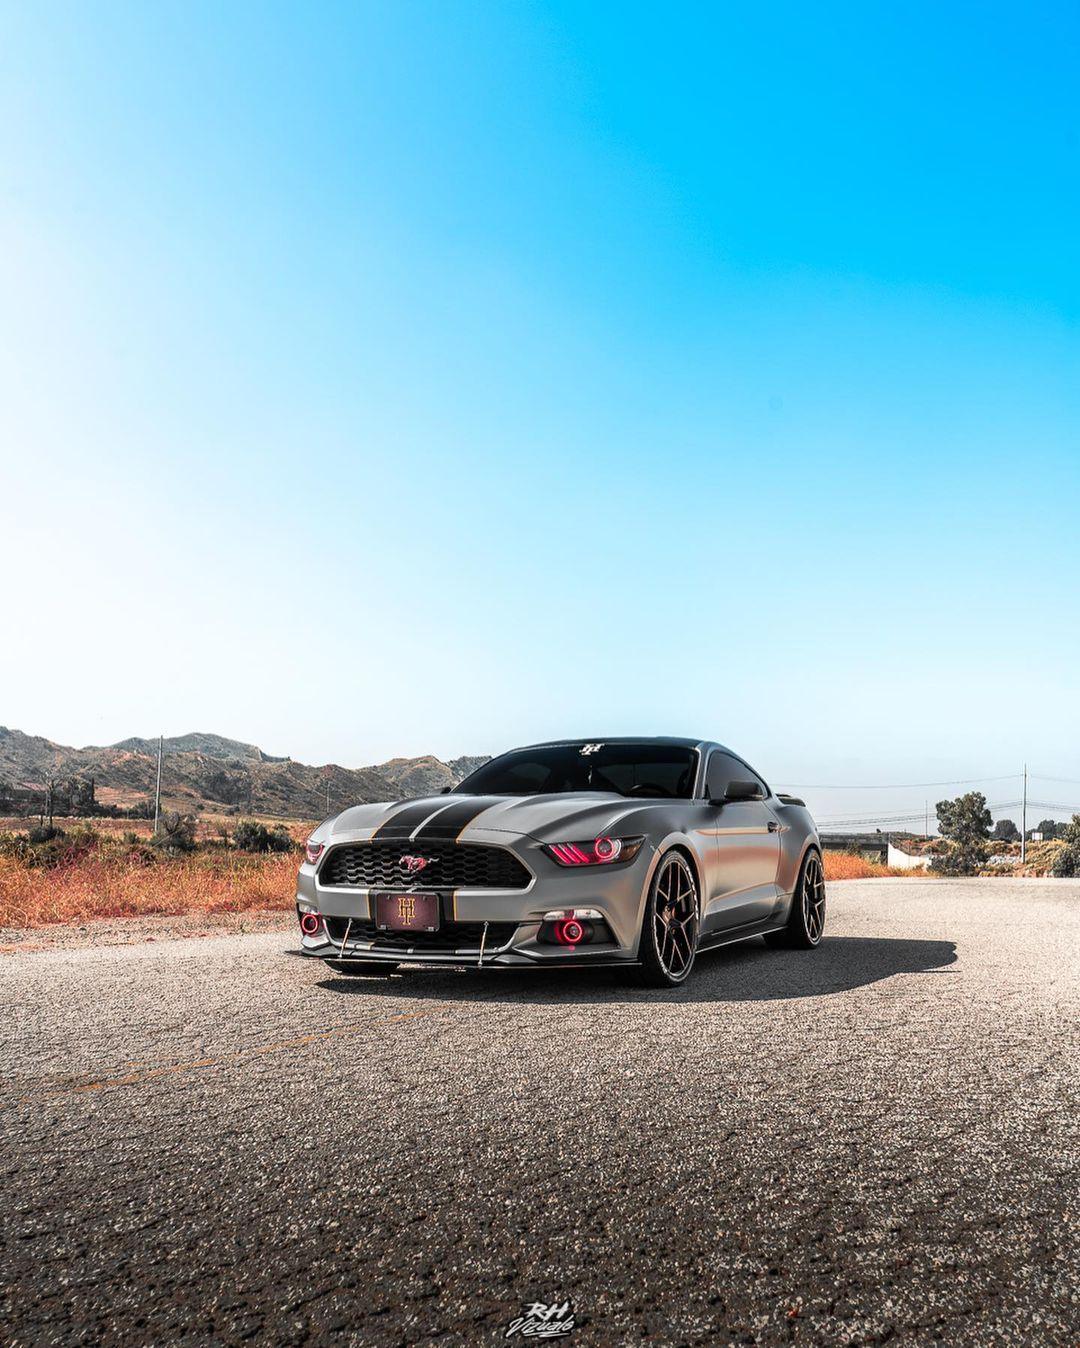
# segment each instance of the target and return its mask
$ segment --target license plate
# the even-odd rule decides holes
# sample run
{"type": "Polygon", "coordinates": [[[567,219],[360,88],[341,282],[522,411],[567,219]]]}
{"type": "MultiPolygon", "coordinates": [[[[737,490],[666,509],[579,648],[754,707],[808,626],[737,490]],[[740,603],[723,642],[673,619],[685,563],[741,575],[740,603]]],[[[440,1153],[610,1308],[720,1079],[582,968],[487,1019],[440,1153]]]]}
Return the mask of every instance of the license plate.
{"type": "Polygon", "coordinates": [[[375,895],[375,926],[382,930],[409,932],[438,932],[440,922],[439,895],[434,893],[381,893],[375,895]]]}

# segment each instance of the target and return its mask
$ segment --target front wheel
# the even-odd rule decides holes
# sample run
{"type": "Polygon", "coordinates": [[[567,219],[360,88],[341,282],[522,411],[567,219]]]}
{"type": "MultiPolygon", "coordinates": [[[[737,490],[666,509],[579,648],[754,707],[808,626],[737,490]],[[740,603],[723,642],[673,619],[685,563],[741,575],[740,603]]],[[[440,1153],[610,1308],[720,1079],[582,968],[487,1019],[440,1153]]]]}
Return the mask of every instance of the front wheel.
{"type": "Polygon", "coordinates": [[[766,943],[774,947],[809,949],[816,947],[822,939],[825,921],[826,897],[823,868],[820,854],[811,849],[804,859],[795,893],[788,922],[782,930],[765,935],[766,943]]]}
{"type": "Polygon", "coordinates": [[[699,910],[697,883],[690,865],[681,853],[671,851],[662,859],[653,876],[646,905],[640,941],[638,981],[648,986],[659,987],[677,986],[687,978],[693,966],[698,944],[699,910]]]}

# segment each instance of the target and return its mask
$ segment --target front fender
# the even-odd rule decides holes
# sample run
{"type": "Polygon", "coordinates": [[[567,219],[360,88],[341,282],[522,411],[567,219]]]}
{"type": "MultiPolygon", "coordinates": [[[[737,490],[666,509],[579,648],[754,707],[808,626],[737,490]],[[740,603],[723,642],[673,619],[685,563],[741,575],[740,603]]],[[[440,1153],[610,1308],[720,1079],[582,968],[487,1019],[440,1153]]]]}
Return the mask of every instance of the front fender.
{"type": "Polygon", "coordinates": [[[695,841],[692,836],[680,831],[671,831],[657,845],[647,874],[640,901],[638,926],[639,933],[644,916],[644,907],[654,874],[664,855],[674,847],[686,854],[693,868],[698,887],[699,919],[703,915],[706,890],[706,878],[708,871],[708,860],[700,843],[695,841]]]}

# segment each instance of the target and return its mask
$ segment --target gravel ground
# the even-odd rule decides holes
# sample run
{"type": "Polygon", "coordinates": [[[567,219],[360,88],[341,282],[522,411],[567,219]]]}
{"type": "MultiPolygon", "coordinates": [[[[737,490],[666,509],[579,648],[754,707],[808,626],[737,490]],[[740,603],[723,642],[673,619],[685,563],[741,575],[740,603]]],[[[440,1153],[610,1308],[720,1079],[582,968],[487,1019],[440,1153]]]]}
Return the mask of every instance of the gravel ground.
{"type": "Polygon", "coordinates": [[[672,995],[629,989],[607,973],[539,977],[415,970],[388,980],[347,979],[293,955],[290,933],[9,954],[3,958],[4,1043],[0,1343],[150,1345],[498,1343],[525,1302],[571,1300],[576,1320],[569,1344],[1080,1344],[1077,1150],[1080,887],[1075,882],[890,880],[832,884],[828,936],[818,952],[769,952],[759,941],[703,959],[690,984],[672,995]]]}
{"type": "Polygon", "coordinates": [[[151,943],[157,941],[276,931],[292,932],[296,919],[291,900],[288,907],[273,911],[258,910],[230,913],[155,914],[147,916],[119,918],[99,918],[76,924],[53,924],[30,928],[0,928],[0,956],[28,951],[69,950],[87,946],[151,943]]]}

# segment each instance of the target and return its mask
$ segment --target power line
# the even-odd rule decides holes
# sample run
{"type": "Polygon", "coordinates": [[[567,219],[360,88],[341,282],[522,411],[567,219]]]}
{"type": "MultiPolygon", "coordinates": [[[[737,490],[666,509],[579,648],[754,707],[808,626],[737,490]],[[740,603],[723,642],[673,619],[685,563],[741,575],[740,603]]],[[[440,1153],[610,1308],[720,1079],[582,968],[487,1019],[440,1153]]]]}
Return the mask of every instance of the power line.
{"type": "MultiPolygon", "coordinates": [[[[994,777],[983,777],[968,779],[956,779],[944,781],[896,784],[814,784],[786,783],[786,785],[802,790],[844,790],[909,789],[1002,781],[1007,780],[1015,780],[1019,774],[1012,773],[994,777]]],[[[1049,780],[1065,780],[1063,779],[1045,779],[1049,780]]]]}
{"type": "MultiPolygon", "coordinates": [[[[892,784],[784,783],[785,786],[803,790],[849,790],[853,791],[887,789],[899,790],[943,786],[988,783],[1022,778],[1023,773],[1010,773],[998,776],[930,782],[892,784]]],[[[1028,776],[1029,780],[1080,785],[1080,779],[1065,778],[1030,772],[1028,776]]]]}
{"type": "MultiPolygon", "coordinates": [[[[877,826],[894,827],[922,822],[926,831],[926,818],[924,812],[887,814],[882,813],[857,816],[829,816],[817,817],[818,827],[824,830],[841,830],[867,831],[877,826]]],[[[1046,811],[1050,814],[1069,816],[1080,813],[1080,805],[1070,805],[1028,799],[1028,808],[1046,811]]],[[[992,803],[987,806],[993,816],[997,817],[1022,808],[1022,799],[992,803]]]]}
{"type": "MultiPolygon", "coordinates": [[[[906,812],[902,807],[891,813],[879,812],[875,814],[824,816],[821,822],[842,823],[849,822],[854,824],[866,822],[907,821],[925,819],[925,811],[906,812]]],[[[990,802],[987,807],[993,813],[1020,807],[1021,801],[1017,800],[990,802]]],[[[1040,802],[1029,802],[1036,805],[1040,802]]]]}

